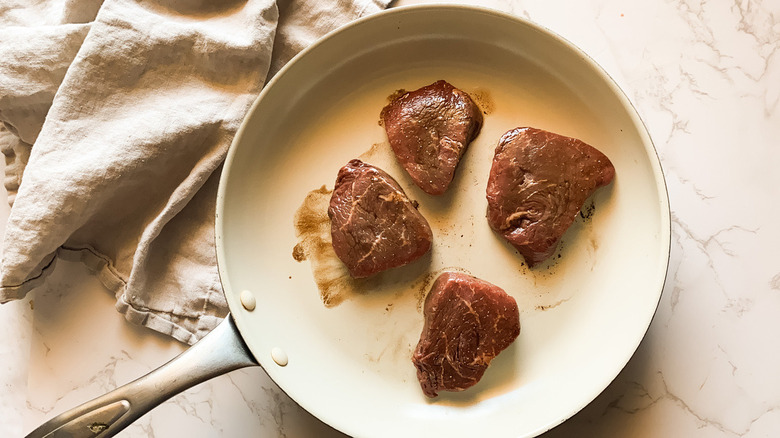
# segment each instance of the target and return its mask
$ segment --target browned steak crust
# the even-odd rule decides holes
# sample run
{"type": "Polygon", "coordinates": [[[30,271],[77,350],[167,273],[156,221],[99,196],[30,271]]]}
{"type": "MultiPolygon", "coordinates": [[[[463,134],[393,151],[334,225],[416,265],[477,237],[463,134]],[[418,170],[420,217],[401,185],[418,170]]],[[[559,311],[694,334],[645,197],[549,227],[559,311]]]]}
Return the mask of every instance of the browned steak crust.
{"type": "Polygon", "coordinates": [[[579,140],[539,129],[525,127],[511,130],[503,135],[496,149],[487,187],[488,210],[487,215],[490,226],[510,242],[522,255],[529,266],[533,266],[552,256],[562,236],[573,222],[586,200],[598,188],[609,184],[614,178],[615,170],[611,162],[603,153],[579,140]]]}
{"type": "Polygon", "coordinates": [[[327,213],[331,220],[331,232],[334,251],[346,266],[353,278],[367,277],[388,269],[408,264],[422,256],[431,248],[432,232],[429,225],[394,179],[381,169],[358,160],[352,160],[339,171],[327,213]]]}
{"type": "Polygon", "coordinates": [[[423,392],[429,397],[436,397],[438,391],[461,391],[474,385],[479,381],[492,359],[509,346],[520,333],[519,311],[515,300],[499,287],[487,282],[465,274],[454,272],[446,272],[438,277],[425,301],[424,310],[425,322],[421,337],[412,357],[423,392]]]}
{"type": "Polygon", "coordinates": [[[481,111],[467,94],[442,79],[432,84],[413,91],[404,93],[389,104],[382,110],[381,115],[390,144],[398,160],[417,186],[427,193],[437,195],[444,193],[449,186],[454,176],[456,168],[468,145],[479,133],[483,120],[481,111]]]}

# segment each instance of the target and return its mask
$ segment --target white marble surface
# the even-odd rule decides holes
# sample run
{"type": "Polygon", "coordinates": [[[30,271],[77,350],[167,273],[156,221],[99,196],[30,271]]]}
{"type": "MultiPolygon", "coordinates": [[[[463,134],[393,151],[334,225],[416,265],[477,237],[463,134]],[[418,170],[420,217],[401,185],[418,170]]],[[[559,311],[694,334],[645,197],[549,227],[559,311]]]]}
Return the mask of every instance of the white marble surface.
{"type": "MultiPolygon", "coordinates": [[[[720,437],[780,437],[780,307],[780,228],[776,224],[780,211],[780,45],[780,0],[734,1],[672,0],[550,0],[544,1],[492,0],[456,2],[486,5],[533,20],[557,32],[586,51],[612,75],[635,104],[655,141],[668,181],[673,219],[673,243],[668,279],[657,314],[642,344],[623,372],[591,405],[545,436],[720,437]]],[[[139,376],[177,355],[184,346],[147,330],[128,325],[113,309],[114,300],[81,265],[60,262],[47,284],[25,300],[0,306],[0,319],[5,335],[0,347],[0,436],[20,436],[55,414],[139,376]]],[[[122,433],[125,437],[172,436],[206,437],[219,436],[314,437],[343,436],[306,413],[285,396],[258,368],[237,371],[200,385],[163,404],[122,433]]],[[[0,223],[4,224],[9,208],[0,206],[0,223]]]]}

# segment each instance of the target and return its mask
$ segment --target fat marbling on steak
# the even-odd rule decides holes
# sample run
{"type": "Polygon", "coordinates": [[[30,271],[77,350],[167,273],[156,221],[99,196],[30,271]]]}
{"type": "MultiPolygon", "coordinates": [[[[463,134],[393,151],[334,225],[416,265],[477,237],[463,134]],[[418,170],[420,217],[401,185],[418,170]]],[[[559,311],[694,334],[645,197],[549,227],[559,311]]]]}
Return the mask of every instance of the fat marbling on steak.
{"type": "Polygon", "coordinates": [[[520,332],[519,311],[515,300],[499,287],[469,275],[455,272],[445,272],[436,279],[425,301],[424,308],[424,328],[412,358],[417,371],[417,376],[424,394],[429,397],[436,397],[439,391],[461,391],[474,385],[480,380],[491,361],[517,338],[520,332]]]}
{"type": "Polygon", "coordinates": [[[438,195],[444,193],[450,185],[460,160],[469,144],[479,133],[483,120],[481,111],[467,94],[442,79],[432,84],[403,94],[384,107],[381,113],[382,120],[391,146],[399,162],[407,172],[416,185],[429,194],[438,195]]]}
{"type": "Polygon", "coordinates": [[[424,255],[431,248],[432,234],[430,226],[394,179],[388,174],[379,168],[355,159],[340,169],[328,209],[331,226],[332,243],[335,252],[354,278],[364,278],[388,269],[408,264],[424,255]]]}
{"type": "Polygon", "coordinates": [[[562,236],[573,222],[586,200],[600,187],[608,185],[614,178],[615,170],[609,159],[601,152],[580,140],[529,127],[511,129],[502,136],[496,149],[487,187],[488,221],[491,227],[509,241],[520,253],[530,267],[542,262],[554,253],[562,236]]]}

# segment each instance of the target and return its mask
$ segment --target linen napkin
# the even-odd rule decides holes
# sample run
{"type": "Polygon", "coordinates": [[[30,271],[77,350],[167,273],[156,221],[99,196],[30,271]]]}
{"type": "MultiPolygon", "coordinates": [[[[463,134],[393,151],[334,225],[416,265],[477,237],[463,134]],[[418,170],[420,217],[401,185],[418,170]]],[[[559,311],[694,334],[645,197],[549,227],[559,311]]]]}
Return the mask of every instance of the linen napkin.
{"type": "Polygon", "coordinates": [[[8,0],[0,13],[0,148],[6,158],[6,186],[12,206],[5,233],[0,271],[0,303],[20,298],[43,282],[58,259],[81,260],[117,298],[116,308],[128,319],[191,344],[205,335],[228,313],[218,276],[214,243],[214,219],[217,185],[222,163],[238,125],[267,80],[301,49],[336,27],[386,7],[390,0],[58,0],[46,1],[8,0]]]}

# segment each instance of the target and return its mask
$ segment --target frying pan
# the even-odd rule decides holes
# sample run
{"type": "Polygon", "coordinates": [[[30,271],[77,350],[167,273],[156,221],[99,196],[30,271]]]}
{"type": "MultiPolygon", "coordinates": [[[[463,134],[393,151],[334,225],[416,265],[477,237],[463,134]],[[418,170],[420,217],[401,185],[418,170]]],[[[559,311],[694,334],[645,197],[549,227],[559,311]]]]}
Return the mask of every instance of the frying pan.
{"type": "Polygon", "coordinates": [[[670,219],[667,193],[659,161],[646,129],[626,97],[599,66],[570,43],[533,23],[494,11],[466,6],[427,5],[393,9],[357,21],[331,34],[298,55],[264,89],[241,126],[228,153],[219,187],[216,228],[219,269],[231,315],[209,335],[168,364],[140,379],[49,421],[28,436],[110,436],[171,395],[216,375],[258,363],[295,402],[334,428],[355,436],[535,436],[559,424],[590,402],[611,382],[633,354],[651,322],[663,288],[670,249],[670,219]],[[533,126],[584,140],[609,156],[616,168],[616,181],[595,193],[563,239],[558,253],[547,263],[529,270],[515,251],[489,229],[485,219],[485,186],[494,148],[502,132],[520,126],[533,126]],[[521,336],[494,360],[479,384],[461,393],[444,393],[432,401],[421,393],[410,357],[423,325],[421,304],[433,278],[440,272],[454,269],[468,272],[502,287],[516,299],[521,310],[521,336]],[[395,177],[433,227],[435,243],[429,256],[363,281],[350,280],[328,252],[327,221],[323,208],[339,167],[356,156],[382,168],[395,177]],[[400,89],[414,89],[443,78],[472,95],[486,116],[482,131],[466,152],[449,192],[439,197],[427,195],[414,186],[392,157],[378,114],[389,96],[400,89]]]}

